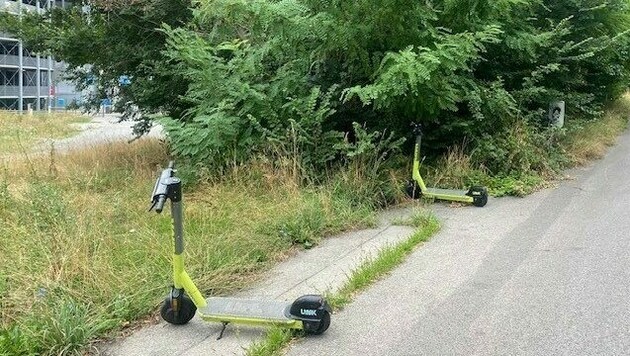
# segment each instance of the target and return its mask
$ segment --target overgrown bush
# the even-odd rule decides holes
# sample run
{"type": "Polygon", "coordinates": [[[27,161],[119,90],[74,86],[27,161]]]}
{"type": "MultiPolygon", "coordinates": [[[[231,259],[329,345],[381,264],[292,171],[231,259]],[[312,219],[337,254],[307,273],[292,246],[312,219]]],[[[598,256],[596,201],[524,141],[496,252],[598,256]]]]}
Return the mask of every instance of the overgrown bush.
{"type": "Polygon", "coordinates": [[[513,125],[522,125],[530,147],[537,147],[547,125],[546,112],[550,101],[566,100],[569,118],[598,118],[604,105],[621,95],[630,84],[630,5],[627,0],[598,1],[594,0],[448,0],[426,1],[386,0],[329,1],[311,0],[205,0],[168,2],[163,0],[92,1],[89,13],[78,8],[54,11],[51,16],[31,14],[20,20],[1,14],[0,28],[19,34],[32,49],[52,51],[58,58],[68,62],[82,84],[96,83],[108,95],[121,97],[118,101],[133,118],[146,118],[148,113],[164,113],[171,117],[165,124],[174,151],[202,166],[221,167],[237,164],[263,152],[286,153],[293,164],[316,174],[344,157],[335,147],[346,138],[354,139],[353,123],[362,124],[369,130],[394,132],[399,137],[406,136],[411,120],[425,124],[427,154],[443,153],[452,145],[467,141],[476,158],[496,174],[510,174],[510,170],[544,166],[532,156],[540,152],[515,152],[522,142],[508,137],[513,125]],[[119,84],[122,75],[132,78],[130,84],[119,84]],[[495,162],[508,157],[509,163],[495,162]]]}
{"type": "Polygon", "coordinates": [[[412,120],[425,123],[428,153],[438,153],[455,143],[468,140],[475,160],[495,174],[556,169],[558,164],[545,156],[555,143],[554,134],[546,131],[546,111],[550,101],[566,100],[570,117],[597,117],[606,102],[620,95],[629,82],[628,33],[630,26],[628,2],[620,0],[604,3],[583,0],[541,1],[488,0],[471,2],[460,0],[425,2],[360,0],[348,3],[300,0],[266,1],[209,0],[197,2],[193,20],[187,27],[163,29],[168,35],[167,54],[191,83],[187,98],[194,104],[186,119],[167,129],[179,153],[204,161],[242,160],[269,144],[269,137],[289,151],[300,150],[300,160],[318,168],[343,156],[332,150],[357,121],[371,130],[389,129],[404,137],[412,120]]]}

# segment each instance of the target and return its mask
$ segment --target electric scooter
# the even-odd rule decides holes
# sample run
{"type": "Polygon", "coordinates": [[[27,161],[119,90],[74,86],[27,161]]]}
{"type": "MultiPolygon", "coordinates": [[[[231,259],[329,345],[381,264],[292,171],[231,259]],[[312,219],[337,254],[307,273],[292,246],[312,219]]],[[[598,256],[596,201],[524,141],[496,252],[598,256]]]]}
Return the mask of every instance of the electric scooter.
{"type": "Polygon", "coordinates": [[[319,295],[305,295],[290,303],[280,301],[214,297],[205,299],[185,270],[184,265],[183,197],[181,180],[175,176],[174,162],[170,162],[168,168],[163,170],[154,187],[151,200],[151,210],[161,213],[167,200],[171,200],[171,211],[174,235],[173,276],[173,285],[161,308],[161,317],[169,323],[179,325],[185,324],[190,321],[197,311],[202,320],[224,324],[218,339],[222,337],[228,323],[243,324],[254,326],[277,326],[290,329],[302,330],[308,334],[321,334],[327,330],[330,324],[331,308],[323,297],[319,295]]]}
{"type": "Polygon", "coordinates": [[[471,187],[468,191],[464,190],[458,190],[434,188],[427,188],[420,174],[420,150],[423,132],[420,124],[412,124],[413,132],[416,137],[414,152],[414,158],[412,172],[412,179],[407,183],[406,190],[407,195],[413,199],[417,199],[421,197],[431,198],[441,200],[470,203],[477,207],[481,207],[485,206],[488,200],[488,193],[486,187],[476,186],[471,187]]]}

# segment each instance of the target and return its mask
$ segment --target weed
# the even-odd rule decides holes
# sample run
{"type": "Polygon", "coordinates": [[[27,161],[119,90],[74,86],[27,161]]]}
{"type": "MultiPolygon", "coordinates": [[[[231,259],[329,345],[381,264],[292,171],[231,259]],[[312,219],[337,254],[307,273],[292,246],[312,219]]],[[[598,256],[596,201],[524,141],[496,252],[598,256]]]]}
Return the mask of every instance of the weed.
{"type": "Polygon", "coordinates": [[[571,164],[581,166],[594,159],[598,159],[602,157],[610,146],[614,145],[620,133],[627,129],[628,123],[630,116],[630,93],[626,93],[623,98],[612,104],[610,108],[606,113],[602,119],[577,124],[571,128],[564,139],[560,142],[560,146],[569,158],[571,164]]]}
{"type": "Polygon", "coordinates": [[[35,329],[40,330],[46,330],[45,338],[39,340],[39,345],[47,352],[55,354],[66,354],[80,351],[86,345],[95,337],[104,331],[110,329],[117,324],[117,320],[103,317],[102,315],[98,315],[91,310],[94,306],[84,304],[69,298],[60,298],[42,311],[43,315],[37,318],[37,321],[32,323],[35,329]]]}
{"type": "MultiPolygon", "coordinates": [[[[418,227],[417,231],[406,240],[396,245],[382,249],[375,258],[366,260],[355,270],[351,274],[346,283],[336,292],[327,294],[326,298],[333,310],[338,311],[351,302],[354,295],[384,276],[401,263],[420,244],[426,241],[438,231],[440,226],[438,220],[429,210],[417,210],[407,222],[418,227]]],[[[247,351],[247,355],[253,356],[262,355],[279,355],[284,347],[294,338],[300,336],[291,331],[278,328],[272,328],[267,333],[264,339],[252,345],[247,351]]]]}
{"type": "Polygon", "coordinates": [[[407,217],[397,217],[391,221],[392,225],[404,226],[408,226],[420,228],[420,227],[430,225],[431,221],[434,217],[430,214],[426,210],[422,208],[423,209],[416,209],[407,217]]]}
{"type": "Polygon", "coordinates": [[[558,179],[562,170],[569,167],[583,165],[592,160],[601,158],[609,147],[615,143],[618,136],[627,128],[630,115],[630,93],[626,93],[622,98],[611,104],[602,118],[586,122],[577,118],[568,122],[566,129],[551,128],[541,131],[536,130],[522,121],[518,121],[504,133],[496,137],[482,137],[469,156],[459,145],[452,148],[433,166],[423,165],[423,174],[429,186],[437,186],[449,188],[463,188],[475,185],[486,185],[493,196],[504,196],[508,195],[522,197],[549,185],[551,181],[558,179]]]}
{"type": "Polygon", "coordinates": [[[6,329],[0,328],[0,356],[27,355],[37,354],[34,348],[35,344],[23,330],[16,325],[14,325],[6,329]]]}
{"type": "Polygon", "coordinates": [[[32,214],[32,218],[35,227],[43,231],[50,230],[55,228],[61,231],[65,231],[67,227],[71,224],[72,217],[68,211],[63,194],[58,187],[43,180],[35,180],[29,184],[29,189],[25,198],[29,202],[27,214],[32,214]]]}
{"type": "MultiPolygon", "coordinates": [[[[83,352],[92,340],[113,329],[151,313],[167,291],[169,283],[172,229],[168,215],[147,214],[148,196],[157,173],[170,159],[165,145],[156,140],[142,139],[129,144],[117,143],[86,147],[76,151],[37,155],[24,159],[5,160],[5,169],[0,171],[0,231],[3,236],[18,236],[5,240],[0,246],[0,259],[13,262],[5,265],[0,276],[0,287],[3,291],[0,327],[0,354],[50,354],[83,352]]],[[[187,246],[187,268],[202,291],[208,295],[226,294],[247,286],[272,264],[286,257],[293,243],[317,242],[323,236],[374,223],[374,206],[369,199],[359,200],[336,188],[335,183],[302,187],[296,185],[291,175],[261,162],[255,162],[250,166],[236,167],[223,178],[203,179],[185,187],[185,215],[187,246]]]]}
{"type": "Polygon", "coordinates": [[[11,195],[9,192],[9,186],[7,181],[5,180],[0,180],[0,211],[4,211],[12,206],[11,200],[11,195]]]}
{"type": "Polygon", "coordinates": [[[544,178],[539,175],[533,174],[524,174],[517,176],[499,176],[491,177],[485,182],[490,192],[494,197],[509,196],[524,197],[543,187],[547,186],[547,183],[544,178]]]}
{"type": "Polygon", "coordinates": [[[40,296],[41,300],[34,307],[34,313],[23,321],[22,327],[11,327],[0,332],[0,351],[10,354],[78,354],[94,337],[111,328],[116,324],[117,320],[100,317],[91,310],[92,306],[78,302],[70,298],[56,295],[40,296]]]}
{"type": "Polygon", "coordinates": [[[288,240],[292,244],[301,244],[308,248],[312,247],[317,241],[314,239],[323,231],[327,224],[325,213],[320,200],[311,200],[303,209],[296,214],[292,214],[286,218],[276,223],[277,229],[281,237],[288,240]]]}
{"type": "Polygon", "coordinates": [[[264,340],[256,343],[249,347],[246,354],[249,356],[270,356],[279,355],[281,351],[296,335],[291,330],[275,327],[268,330],[264,340]]]}
{"type": "Polygon", "coordinates": [[[342,308],[350,302],[355,294],[364,289],[375,281],[381,278],[392,270],[404,260],[419,244],[425,242],[439,230],[440,225],[436,217],[429,211],[419,211],[412,216],[411,221],[419,226],[418,230],[406,240],[396,245],[384,248],[375,258],[364,261],[357,269],[352,272],[350,277],[346,283],[337,291],[326,296],[333,310],[338,310],[342,308]]]}
{"type": "Polygon", "coordinates": [[[431,181],[437,186],[447,188],[461,188],[466,186],[471,171],[473,170],[470,156],[466,154],[463,145],[457,145],[448,149],[447,153],[443,157],[439,159],[436,165],[437,168],[432,167],[428,167],[429,171],[427,175],[428,177],[432,177],[431,181]]]}

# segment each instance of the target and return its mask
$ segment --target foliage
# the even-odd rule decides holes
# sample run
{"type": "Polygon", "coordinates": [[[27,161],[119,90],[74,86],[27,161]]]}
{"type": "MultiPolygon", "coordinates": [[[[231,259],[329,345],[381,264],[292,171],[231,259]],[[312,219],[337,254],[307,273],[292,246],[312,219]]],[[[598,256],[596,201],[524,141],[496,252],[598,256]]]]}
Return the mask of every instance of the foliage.
{"type": "Polygon", "coordinates": [[[238,164],[265,152],[281,160],[288,157],[295,170],[310,174],[325,170],[345,156],[335,148],[345,139],[354,140],[354,122],[372,130],[394,132],[399,138],[405,135],[412,120],[425,124],[427,154],[443,153],[451,145],[467,141],[477,164],[490,168],[493,174],[509,174],[511,170],[539,169],[543,164],[530,155],[518,156],[517,148],[523,142],[533,147],[554,137],[545,131],[549,101],[565,100],[570,118],[598,118],[605,104],[621,95],[630,83],[630,4],[625,0],[613,0],[603,3],[593,0],[441,0],[437,1],[363,0],[349,2],[309,0],[200,0],[192,1],[139,0],[135,1],[94,1],[87,14],[76,8],[40,16],[26,15],[21,22],[3,17],[3,28],[19,34],[36,50],[49,50],[68,63],[83,84],[92,82],[122,98],[118,102],[131,116],[144,117],[160,111],[170,117],[165,124],[174,152],[200,165],[219,168],[238,164]],[[528,141],[511,140],[513,126],[520,127],[528,141]],[[119,85],[120,75],[132,77],[130,86],[119,85]]]}
{"type": "Polygon", "coordinates": [[[284,347],[297,335],[304,332],[294,331],[289,329],[278,327],[273,327],[267,331],[263,340],[256,342],[249,347],[246,351],[246,356],[274,356],[281,355],[284,347]]]}
{"type": "Polygon", "coordinates": [[[107,330],[117,325],[120,321],[113,318],[104,318],[93,311],[93,306],[62,297],[56,298],[47,298],[42,294],[32,313],[20,328],[14,326],[6,329],[0,329],[0,355],[65,354],[78,354],[93,339],[107,330]]]}
{"type": "Polygon", "coordinates": [[[138,134],[148,128],[147,123],[150,114],[160,112],[178,117],[189,105],[179,97],[187,91],[187,82],[171,69],[162,53],[165,45],[165,34],[159,29],[162,24],[181,26],[189,21],[192,15],[190,0],[147,0],[117,1],[90,1],[86,3],[76,2],[66,9],[54,7],[52,11],[39,14],[32,12],[25,13],[21,18],[7,13],[0,12],[0,30],[10,32],[23,39],[27,48],[34,52],[51,53],[59,60],[68,64],[67,76],[77,84],[77,88],[86,90],[90,95],[85,102],[87,109],[97,108],[103,98],[113,99],[118,110],[125,110],[126,118],[137,120],[138,134]],[[130,79],[130,86],[121,81],[122,75],[130,79]]]}
{"type": "Polygon", "coordinates": [[[521,173],[534,172],[546,173],[559,171],[564,165],[565,161],[562,154],[554,155],[560,150],[557,144],[564,131],[556,129],[548,129],[544,131],[539,131],[519,120],[510,127],[501,132],[496,132],[493,138],[488,134],[482,135],[477,145],[471,152],[471,158],[494,175],[509,174],[513,173],[517,175],[521,173]]]}
{"type": "MultiPolygon", "coordinates": [[[[542,151],[556,144],[555,133],[545,131],[547,107],[550,101],[562,99],[568,103],[569,116],[596,117],[606,102],[620,95],[630,82],[630,63],[626,54],[630,44],[627,33],[630,28],[629,3],[620,0],[601,4],[586,0],[567,0],[552,2],[530,0],[409,2],[400,0],[378,1],[363,0],[350,3],[311,1],[262,1],[207,0],[197,2],[191,24],[181,28],[164,27],[169,40],[168,57],[182,65],[179,70],[192,82],[187,96],[195,106],[188,112],[192,120],[203,120],[193,127],[187,124],[168,128],[172,137],[187,137],[191,133],[215,143],[211,149],[198,148],[208,156],[244,159],[267,144],[266,137],[300,148],[302,158],[317,162],[316,167],[343,156],[329,150],[341,132],[354,132],[354,121],[373,129],[386,129],[403,134],[411,121],[421,121],[427,129],[426,142],[432,154],[463,140],[469,140],[475,163],[485,166],[495,174],[547,169],[542,151]],[[312,145],[303,145],[309,138],[301,120],[312,117],[313,108],[318,112],[312,145]],[[232,137],[222,155],[220,146],[224,135],[232,137]],[[522,145],[532,147],[521,152],[522,145]],[[303,109],[305,102],[311,113],[303,109]]],[[[175,139],[174,147],[182,146],[182,141],[175,139]]]]}

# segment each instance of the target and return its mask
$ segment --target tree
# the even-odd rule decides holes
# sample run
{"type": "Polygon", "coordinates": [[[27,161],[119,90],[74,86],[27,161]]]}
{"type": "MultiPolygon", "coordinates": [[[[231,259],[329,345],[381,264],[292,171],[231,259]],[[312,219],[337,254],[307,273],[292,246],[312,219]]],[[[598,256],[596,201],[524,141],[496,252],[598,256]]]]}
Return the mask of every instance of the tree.
{"type": "Polygon", "coordinates": [[[176,117],[181,117],[190,104],[180,97],[187,92],[188,83],[182,76],[172,70],[173,66],[164,55],[166,35],[160,28],[164,24],[174,27],[185,26],[192,17],[190,0],[103,0],[90,2],[88,7],[77,5],[67,9],[55,8],[43,14],[25,13],[20,20],[15,16],[0,13],[0,29],[13,33],[24,40],[26,46],[35,51],[52,54],[55,58],[68,64],[68,76],[81,88],[95,88],[93,100],[87,104],[97,105],[102,98],[115,96],[117,105],[125,111],[127,117],[141,121],[137,127],[140,133],[147,128],[149,114],[162,113],[176,117]],[[121,84],[121,75],[129,78],[132,85],[121,84]]]}
{"type": "MultiPolygon", "coordinates": [[[[437,152],[465,139],[482,148],[490,140],[501,142],[517,122],[524,122],[531,132],[543,133],[548,102],[564,98],[572,115],[595,119],[605,103],[620,95],[630,85],[630,5],[627,0],[612,0],[604,3],[594,0],[436,0],[430,1],[390,0],[323,1],[319,0],[201,0],[193,2],[157,0],[111,1],[93,3],[89,16],[78,10],[52,12],[50,24],[33,15],[8,27],[42,50],[48,49],[75,68],[78,79],[88,83],[95,77],[103,87],[116,89],[129,109],[136,107],[144,114],[165,112],[173,119],[166,126],[174,151],[201,163],[219,165],[246,160],[269,145],[299,146],[302,158],[319,167],[339,158],[342,140],[354,140],[355,121],[373,130],[390,130],[404,136],[411,121],[420,121],[428,128],[425,142],[437,152]],[[132,78],[132,85],[122,88],[116,83],[122,74],[132,78]]],[[[488,166],[500,156],[481,153],[478,162],[488,166]]],[[[515,147],[494,147],[507,152],[515,147]]]]}

